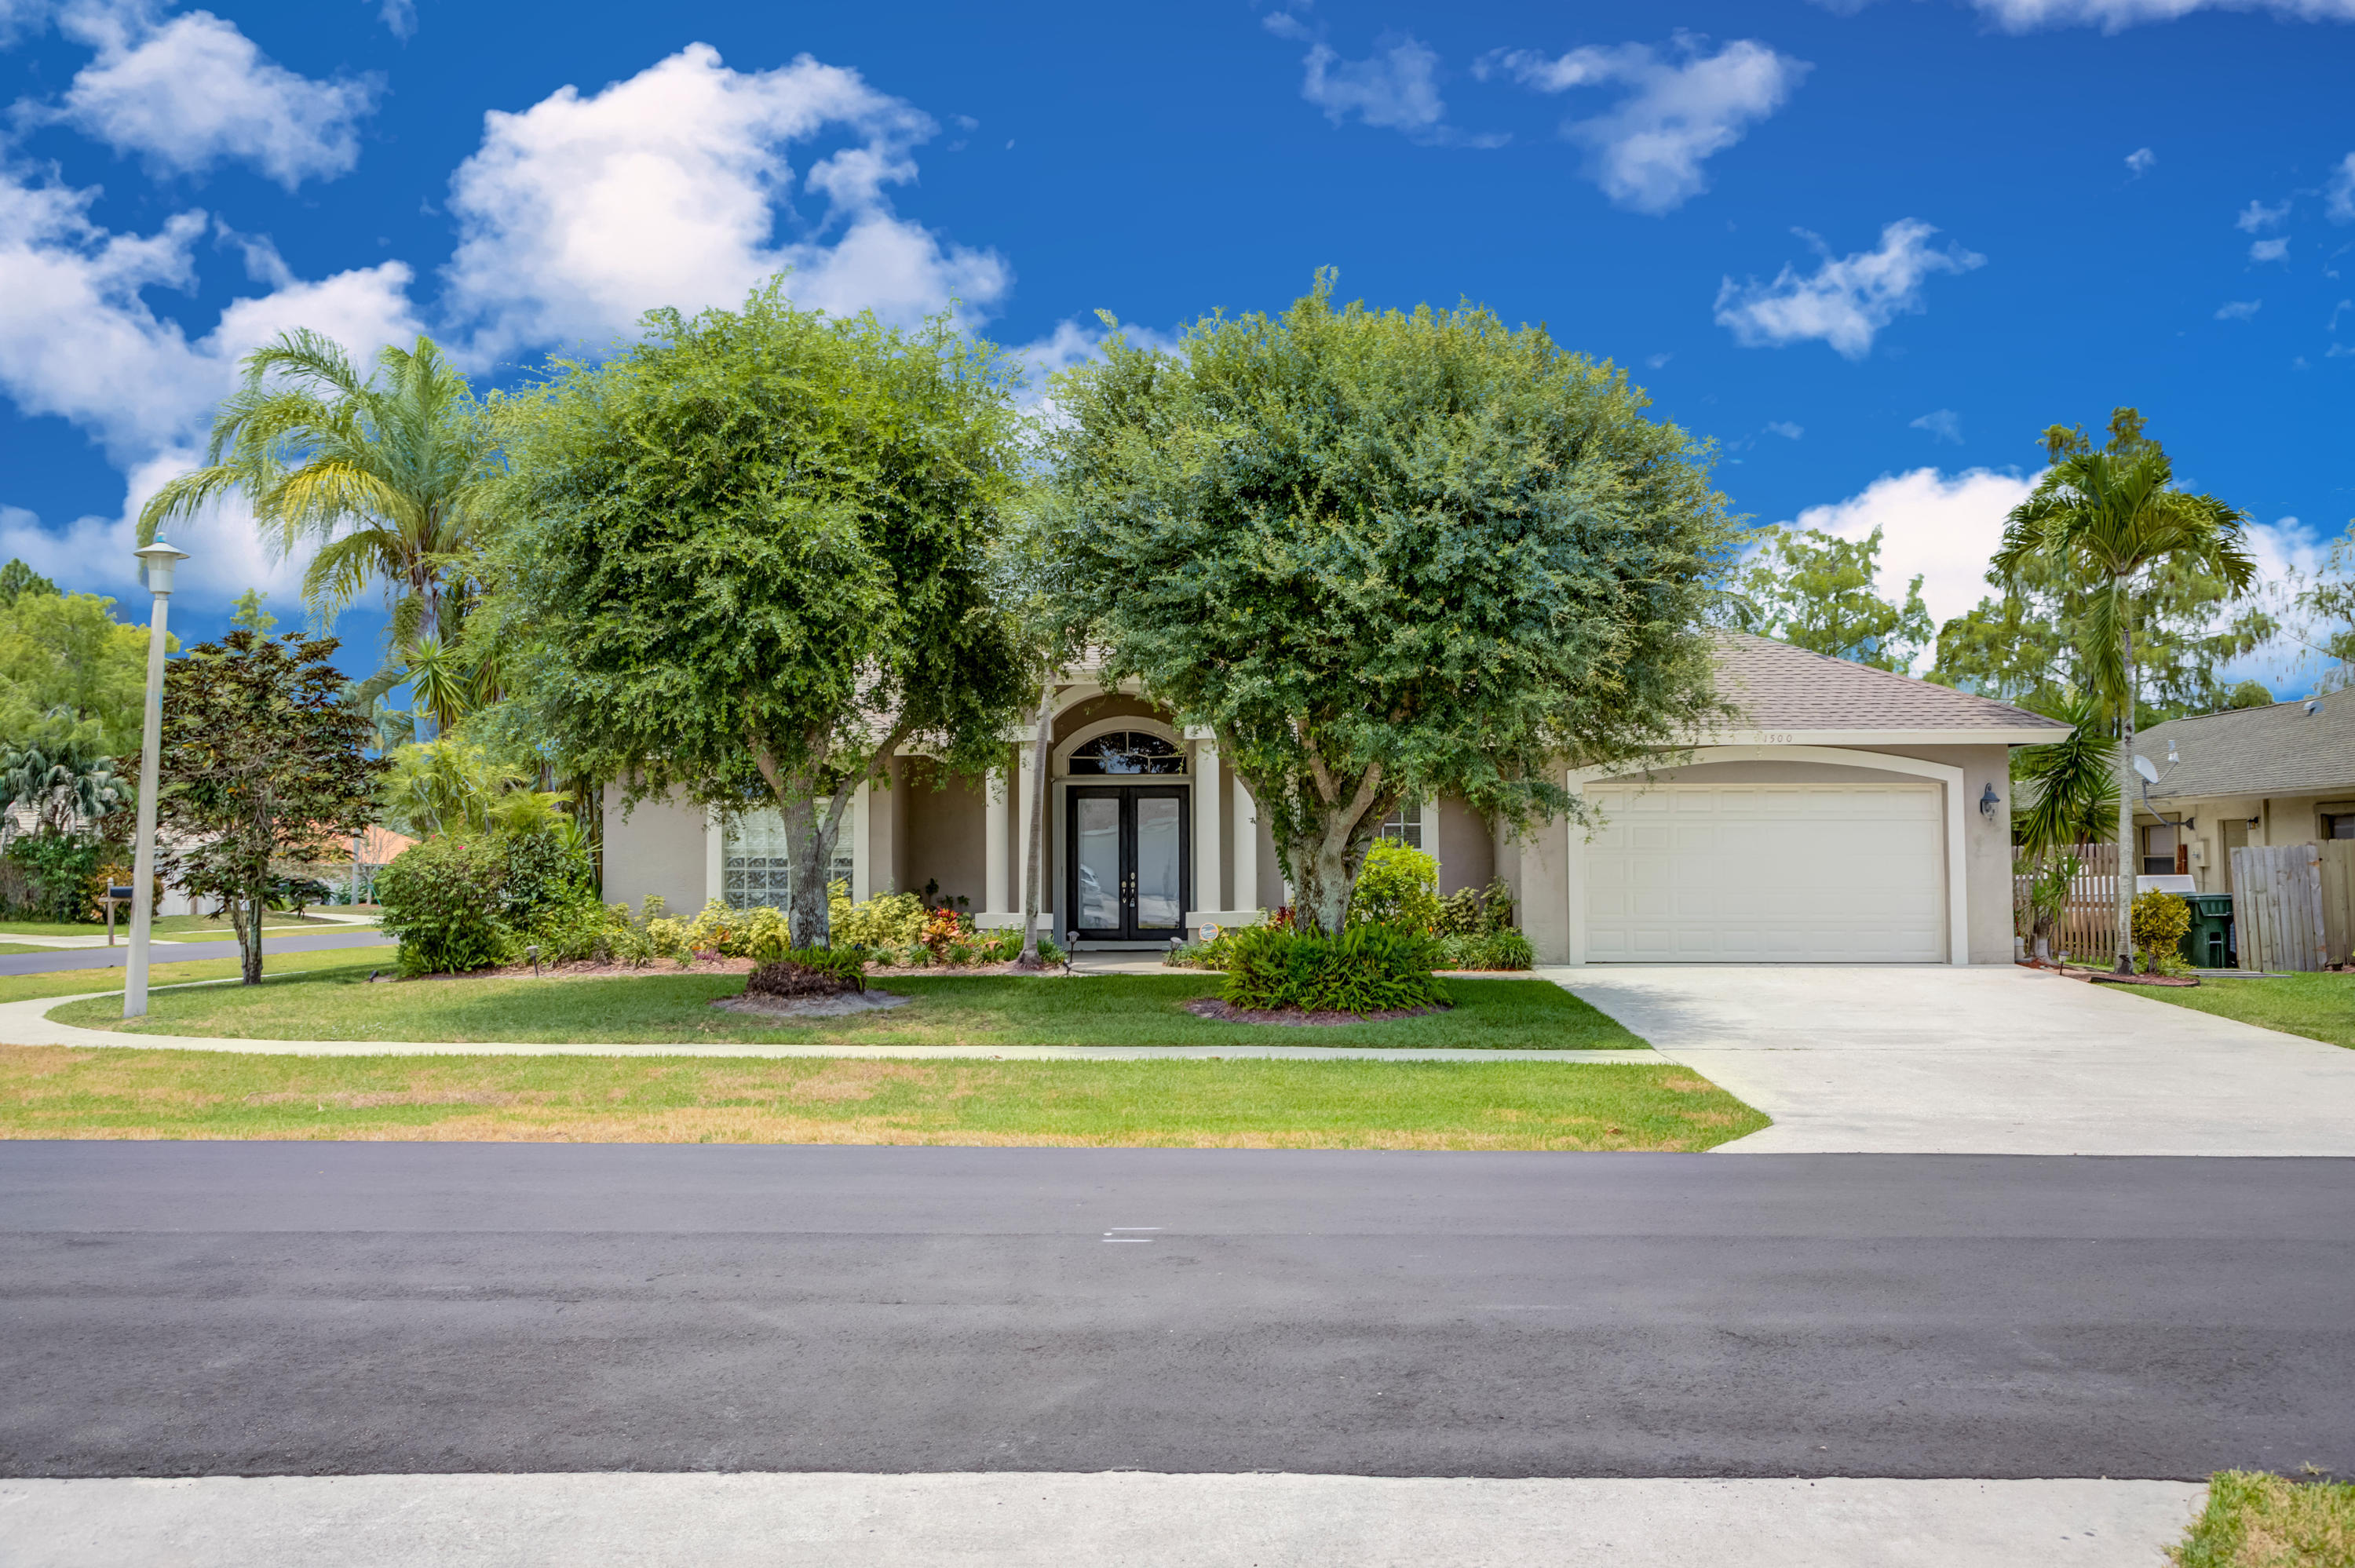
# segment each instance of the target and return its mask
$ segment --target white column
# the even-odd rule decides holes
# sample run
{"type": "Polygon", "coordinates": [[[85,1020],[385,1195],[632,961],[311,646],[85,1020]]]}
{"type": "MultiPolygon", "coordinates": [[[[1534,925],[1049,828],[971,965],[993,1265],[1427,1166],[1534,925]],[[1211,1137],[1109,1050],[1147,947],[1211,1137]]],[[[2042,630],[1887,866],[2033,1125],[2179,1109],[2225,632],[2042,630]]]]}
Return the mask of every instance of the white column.
{"type": "MultiPolygon", "coordinates": [[[[1013,819],[1015,829],[1012,854],[1012,893],[1008,907],[1018,916],[1024,906],[1028,878],[1032,818],[1037,788],[1034,741],[1026,741],[1019,746],[1018,769],[1018,795],[1014,803],[1013,819]]],[[[1043,916],[1050,902],[1045,896],[1044,861],[1045,843],[1040,843],[1041,860],[1040,913],[1043,916]]]]}
{"type": "Polygon", "coordinates": [[[1002,766],[990,769],[986,782],[985,854],[985,912],[999,914],[1006,912],[1008,866],[1007,842],[1010,785],[1007,768],[1002,766]]]}
{"type": "Polygon", "coordinates": [[[705,883],[707,902],[724,900],[725,876],[724,860],[725,849],[723,826],[717,810],[707,813],[705,883]]]}
{"type": "Polygon", "coordinates": [[[1256,808],[1241,778],[1237,776],[1233,784],[1233,827],[1235,891],[1232,895],[1232,908],[1249,910],[1259,906],[1258,821],[1256,808]]]}
{"type": "Polygon", "coordinates": [[[871,867],[872,859],[868,832],[871,783],[863,779],[856,789],[849,804],[847,819],[844,825],[843,835],[847,838],[852,855],[851,899],[854,904],[864,903],[869,898],[872,883],[871,867]]]}
{"type": "Polygon", "coordinates": [[[1196,910],[1215,911],[1229,907],[1221,902],[1219,875],[1223,796],[1220,787],[1220,756],[1215,740],[1207,738],[1195,742],[1193,800],[1194,810],[1193,837],[1194,856],[1193,904],[1196,910]]]}
{"type": "Polygon", "coordinates": [[[1432,856],[1436,867],[1441,887],[1444,882],[1444,866],[1440,856],[1440,801],[1437,796],[1425,799],[1421,807],[1421,822],[1422,850],[1432,856]]]}

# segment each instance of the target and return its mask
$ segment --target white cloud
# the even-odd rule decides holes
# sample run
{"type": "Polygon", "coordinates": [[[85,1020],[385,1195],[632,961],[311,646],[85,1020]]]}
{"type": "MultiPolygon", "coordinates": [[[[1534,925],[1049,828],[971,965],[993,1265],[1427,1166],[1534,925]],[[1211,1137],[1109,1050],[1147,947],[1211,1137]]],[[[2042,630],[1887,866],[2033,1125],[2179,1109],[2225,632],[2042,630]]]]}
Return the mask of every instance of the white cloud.
{"type": "Polygon", "coordinates": [[[995,253],[950,245],[890,211],[882,188],[916,177],[911,148],[934,133],[933,122],[908,103],[872,90],[855,73],[803,57],[775,70],[742,74],[724,67],[717,51],[699,43],[588,98],[568,85],[522,113],[490,112],[482,146],[453,176],[451,203],[462,237],[448,270],[453,313],[477,326],[485,352],[619,334],[648,308],[732,305],[769,275],[790,269],[789,291],[799,304],[841,313],[867,308],[902,322],[959,303],[970,316],[996,306],[1010,284],[1010,270],[995,253]],[[825,222],[796,241],[772,242],[795,181],[787,146],[834,131],[853,143],[810,165],[803,186],[828,199],[825,222]]]}
{"type": "Polygon", "coordinates": [[[2236,217],[2235,227],[2245,232],[2258,233],[2268,228],[2277,227],[2286,220],[2291,210],[2291,205],[2286,199],[2276,206],[2269,207],[2253,198],[2248,207],[2236,217]]]}
{"type": "Polygon", "coordinates": [[[1964,442],[1960,415],[1951,409],[1940,408],[1909,421],[1909,428],[1926,431],[1938,440],[1959,445],[1964,442]]]}
{"type": "Polygon", "coordinates": [[[2355,152],[2350,152],[2333,169],[2325,185],[2326,213],[2334,223],[2355,222],[2355,152]]]}
{"type": "Polygon", "coordinates": [[[1565,123],[1563,133],[1589,148],[1588,173],[1614,202],[1637,211],[1657,214],[1670,210],[1708,188],[1702,162],[1737,143],[1752,125],[1779,109],[1812,67],[1753,40],[1735,40],[1713,55],[1701,55],[1698,40],[1681,35],[1675,43],[1682,60],[1665,60],[1647,45],[1580,48],[1551,60],[1529,51],[1501,52],[1484,58],[1476,72],[1500,72],[1548,94],[1585,87],[1624,86],[1632,90],[1606,114],[1565,123]]]}
{"type": "Polygon", "coordinates": [[[358,158],[357,122],[372,111],[381,82],[374,78],[313,80],[271,61],[232,24],[203,10],[186,13],[151,29],[140,11],[82,6],[66,12],[66,30],[97,48],[97,58],[73,79],[59,106],[19,105],[20,117],[65,122],[122,152],[139,154],[154,170],[189,175],[226,161],[247,160],[290,190],[308,177],[332,177],[352,169],[358,158]]]}
{"type": "Polygon", "coordinates": [[[2146,146],[2138,148],[2126,156],[2124,160],[2133,177],[2138,178],[2157,164],[2158,158],[2153,149],[2146,146]]]}
{"type": "Polygon", "coordinates": [[[1291,41],[1309,41],[1313,36],[1307,26],[1288,13],[1280,11],[1270,14],[1263,19],[1263,26],[1273,35],[1291,41]]]}
{"type": "Polygon", "coordinates": [[[378,11],[380,22],[398,38],[405,39],[414,35],[417,26],[415,0],[380,0],[378,11]]]}
{"type": "MultiPolygon", "coordinates": [[[[201,449],[185,446],[164,450],[135,467],[128,476],[124,504],[117,516],[84,515],[59,528],[46,527],[31,511],[0,503],[0,558],[17,557],[66,589],[110,594],[123,601],[129,617],[144,620],[147,599],[140,590],[134,551],[138,512],[163,483],[201,461],[201,449]]],[[[191,556],[176,574],[175,602],[222,606],[250,588],[281,595],[288,603],[299,599],[303,559],[274,559],[247,510],[233,503],[205,515],[174,524],[167,535],[191,556]]]]}
{"type": "Polygon", "coordinates": [[[2113,33],[2141,23],[2171,21],[2201,10],[2265,11],[2282,16],[2304,20],[2355,20],[2355,0],[1977,0],[1977,8],[2011,32],[2024,32],[2050,26],[2093,25],[2113,33]]]}
{"type": "Polygon", "coordinates": [[[1963,272],[1983,265],[1986,258],[1955,247],[1934,250],[1927,242],[1939,230],[1911,217],[1886,226],[1878,249],[1835,259],[1827,252],[1815,273],[1803,278],[1786,265],[1772,283],[1723,281],[1716,302],[1715,321],[1732,331],[1744,346],[1777,346],[1819,339],[1848,358],[1861,359],[1870,350],[1875,334],[1900,314],[1923,311],[1922,287],[1932,272],[1963,272]]]}
{"type": "Polygon", "coordinates": [[[1344,60],[1327,45],[1316,42],[1304,59],[1303,98],[1321,109],[1337,127],[1353,114],[1368,126],[1399,130],[1417,143],[1492,149],[1510,139],[1500,133],[1470,134],[1445,123],[1445,105],[1436,87],[1439,55],[1411,36],[1361,61],[1344,60]]]}
{"type": "Polygon", "coordinates": [[[2245,321],[2254,317],[2261,310],[2263,300],[2229,302],[2219,307],[2214,313],[2214,319],[2221,321],[2245,321]]]}
{"type": "Polygon", "coordinates": [[[1922,594],[1934,625],[1966,612],[1992,591],[1984,581],[1987,564],[2000,540],[2007,514],[2030,495],[2034,479],[1977,468],[1950,476],[1928,466],[1899,474],[1884,474],[1850,499],[1803,510],[1790,526],[1821,531],[1845,540],[1863,540],[1877,526],[1883,530],[1879,592],[1897,599],[1916,573],[1923,577],[1922,594]]]}
{"type": "Polygon", "coordinates": [[[2249,249],[2249,259],[2254,264],[2286,260],[2290,241],[2286,236],[2254,241],[2249,249]]]}
{"type": "Polygon", "coordinates": [[[1764,427],[1764,430],[1795,441],[1803,438],[1805,431],[1801,425],[1789,421],[1769,421],[1764,427]]]}

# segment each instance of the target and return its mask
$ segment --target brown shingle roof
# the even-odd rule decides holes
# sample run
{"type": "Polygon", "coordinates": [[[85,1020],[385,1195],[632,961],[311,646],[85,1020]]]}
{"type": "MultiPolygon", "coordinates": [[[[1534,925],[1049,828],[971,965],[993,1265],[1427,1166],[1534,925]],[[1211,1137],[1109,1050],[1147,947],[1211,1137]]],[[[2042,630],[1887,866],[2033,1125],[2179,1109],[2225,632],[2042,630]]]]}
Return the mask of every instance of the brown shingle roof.
{"type": "Polygon", "coordinates": [[[2301,701],[2177,719],[2154,726],[2137,736],[2136,751],[2151,761],[2161,777],[2149,791],[2152,799],[2312,794],[2355,794],[2355,690],[2321,696],[2311,715],[2301,701]],[[2179,761],[2170,766],[2166,756],[2170,739],[2176,746],[2179,761]]]}
{"type": "Polygon", "coordinates": [[[1718,667],[1720,694],[1742,708],[1747,727],[1773,731],[1926,730],[1930,731],[2041,729],[2062,732],[2069,726],[2028,710],[1921,680],[1816,653],[1747,633],[1721,631],[1718,667]]]}

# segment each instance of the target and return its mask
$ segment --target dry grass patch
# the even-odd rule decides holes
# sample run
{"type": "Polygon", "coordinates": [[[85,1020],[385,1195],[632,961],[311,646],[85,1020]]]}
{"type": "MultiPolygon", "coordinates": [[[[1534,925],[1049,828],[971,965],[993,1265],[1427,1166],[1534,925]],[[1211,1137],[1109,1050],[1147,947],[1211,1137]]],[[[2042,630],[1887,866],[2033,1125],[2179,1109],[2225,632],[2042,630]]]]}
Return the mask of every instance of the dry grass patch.
{"type": "Polygon", "coordinates": [[[911,1062],[902,1060],[545,1056],[330,1057],[58,1047],[0,1047],[0,1137],[25,1139],[236,1139],[378,1140],[753,1142],[1274,1149],[1700,1150],[1767,1125],[1765,1118],[1682,1067],[1511,1062],[1462,1064],[1348,1060],[911,1062]]]}
{"type": "Polygon", "coordinates": [[[2181,1544],[2169,1550],[2169,1560],[2179,1568],[2347,1568],[2355,1563],[2355,1484],[2321,1481],[2296,1481],[2271,1473],[2234,1471],[2213,1476],[2207,1505],[2181,1544]]]}

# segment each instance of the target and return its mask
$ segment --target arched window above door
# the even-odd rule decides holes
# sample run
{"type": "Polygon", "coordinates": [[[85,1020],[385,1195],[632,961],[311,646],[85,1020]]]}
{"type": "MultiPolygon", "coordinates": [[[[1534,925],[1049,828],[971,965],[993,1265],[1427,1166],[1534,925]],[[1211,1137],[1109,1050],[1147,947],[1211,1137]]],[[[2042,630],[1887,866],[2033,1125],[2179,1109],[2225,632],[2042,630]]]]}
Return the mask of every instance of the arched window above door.
{"type": "Polygon", "coordinates": [[[1073,776],[1178,775],[1186,772],[1186,760],[1181,748],[1161,736],[1141,731],[1110,731],[1077,746],[1070,754],[1068,770],[1073,776]]]}

